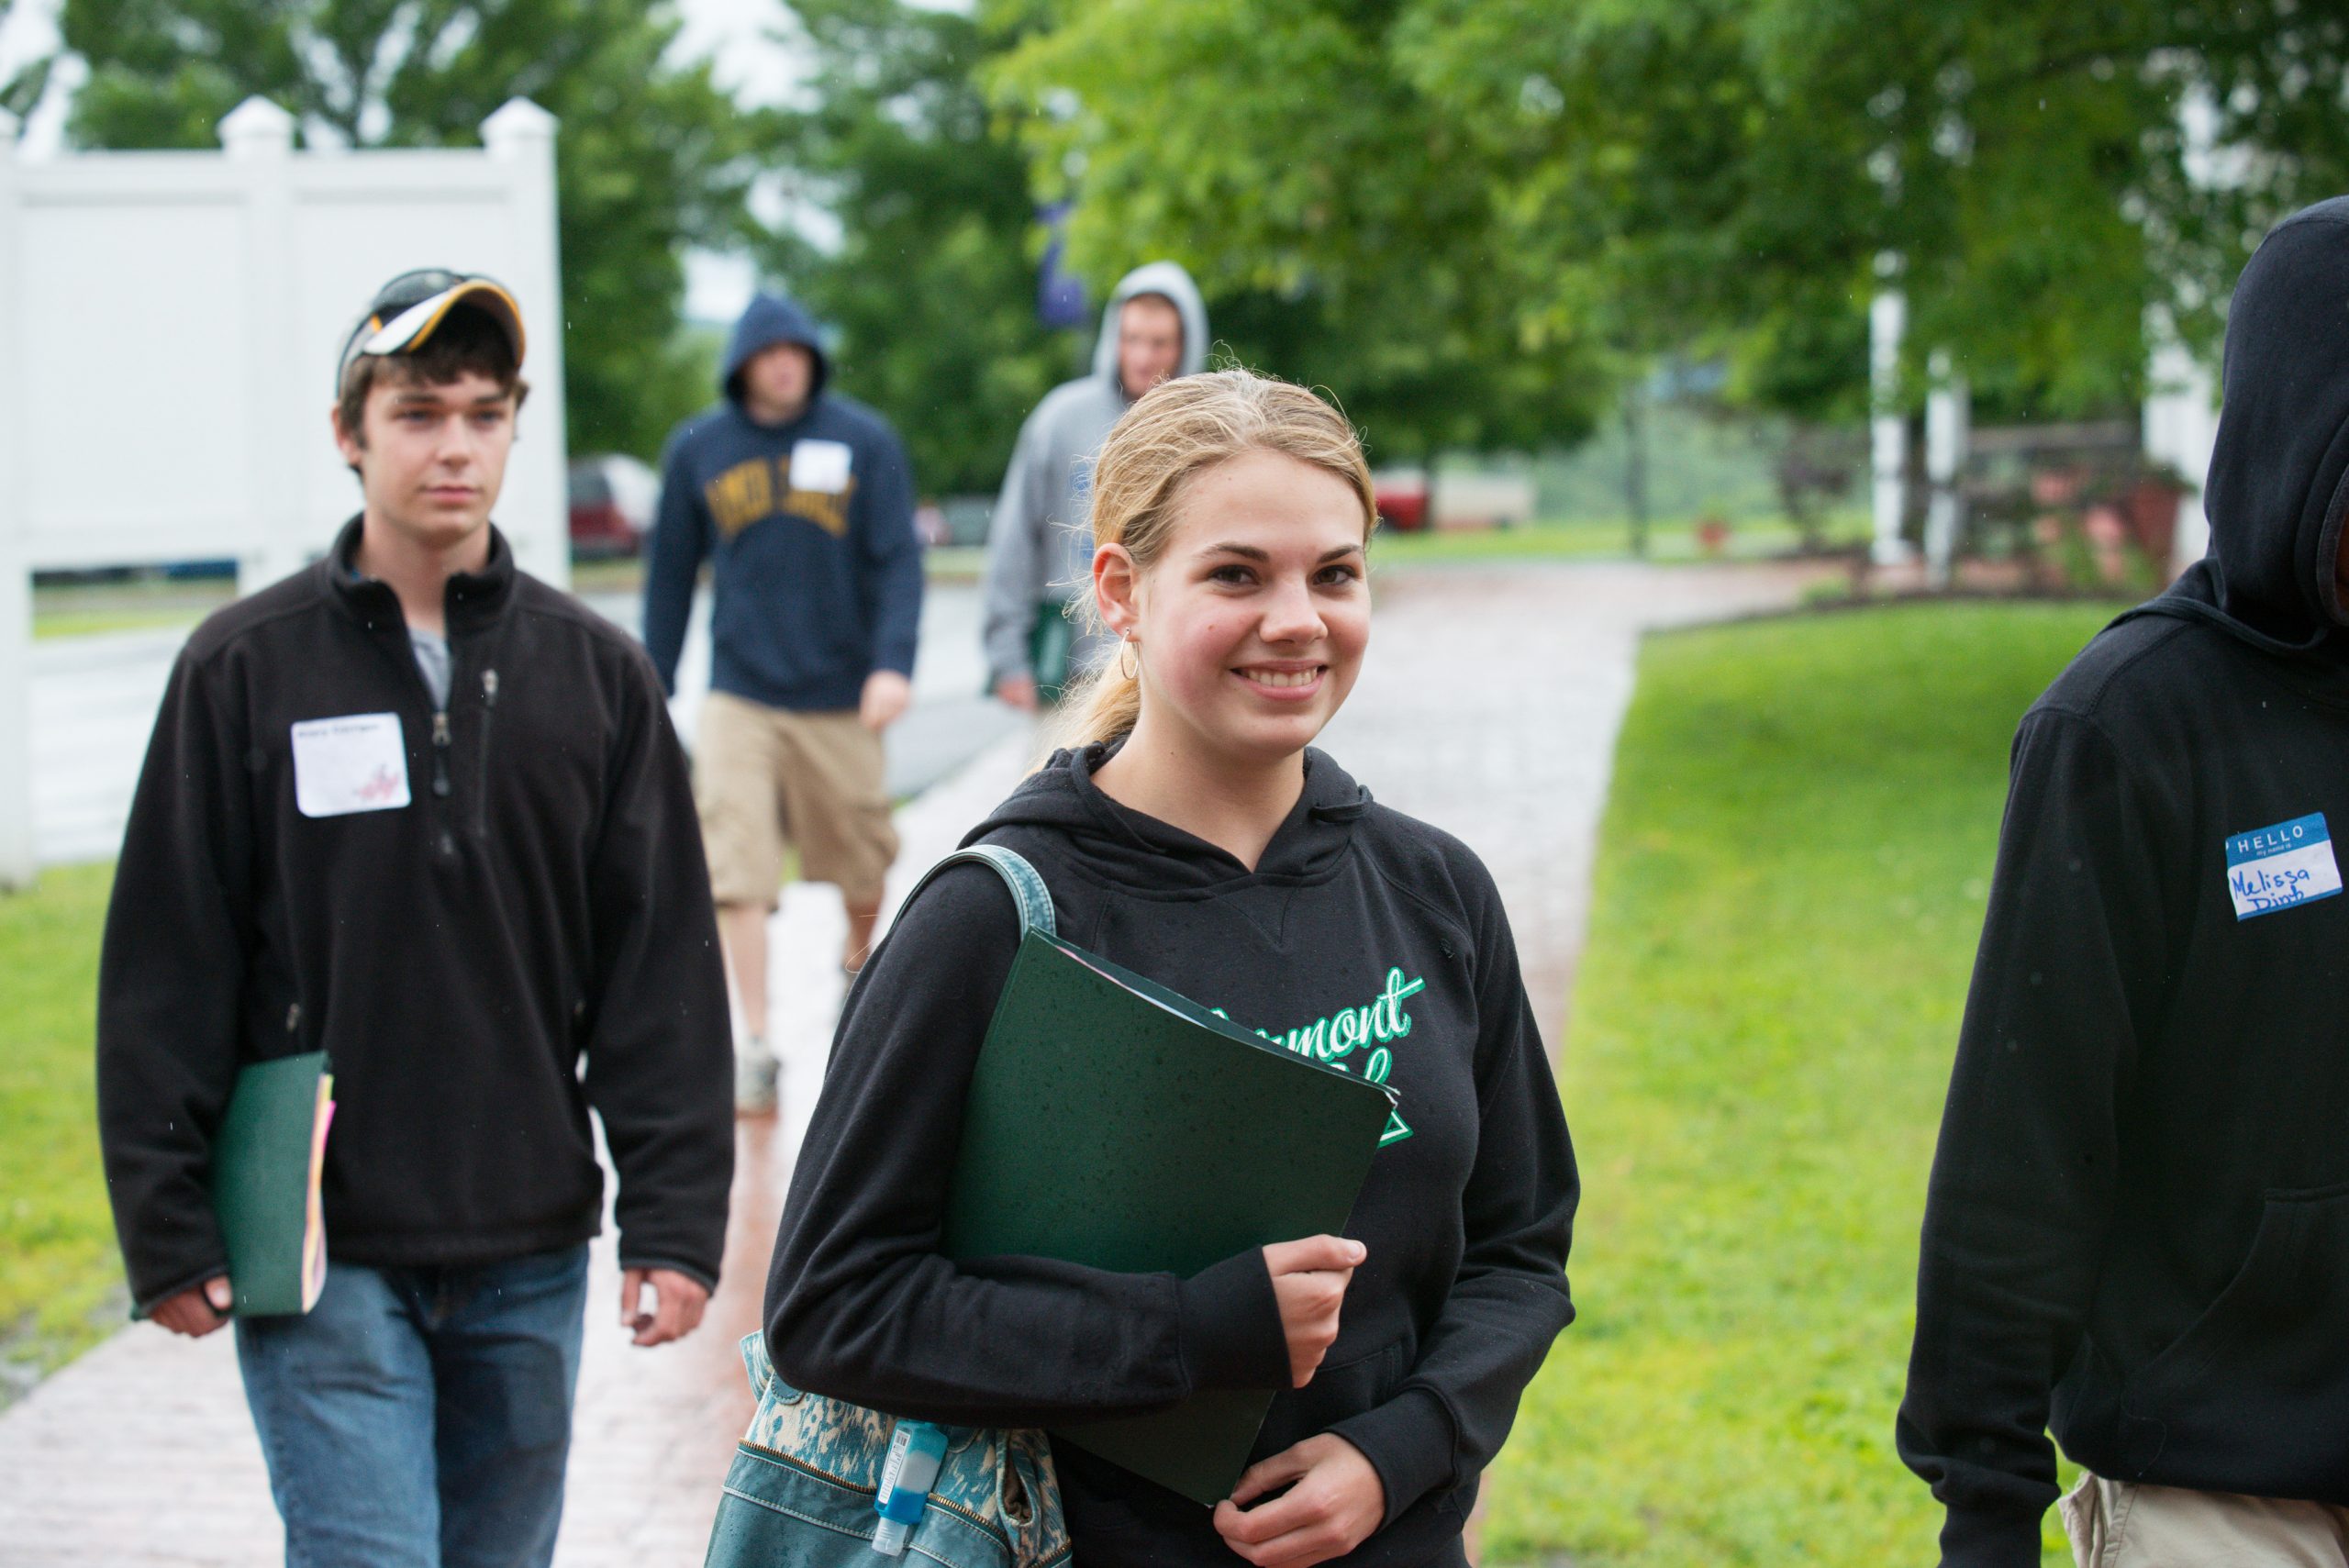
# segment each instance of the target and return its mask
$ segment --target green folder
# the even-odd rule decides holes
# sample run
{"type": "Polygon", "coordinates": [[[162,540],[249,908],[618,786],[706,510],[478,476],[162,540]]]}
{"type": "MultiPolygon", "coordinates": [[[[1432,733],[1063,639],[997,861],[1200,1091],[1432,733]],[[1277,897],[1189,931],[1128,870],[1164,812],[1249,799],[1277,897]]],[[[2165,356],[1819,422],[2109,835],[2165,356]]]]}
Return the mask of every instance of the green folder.
{"type": "MultiPolygon", "coordinates": [[[[1185,1278],[1241,1251],[1344,1228],[1395,1106],[1388,1090],[1270,1043],[1177,994],[1056,938],[1041,880],[1024,896],[1008,858],[1032,880],[1027,862],[990,845],[949,858],[983,860],[1007,877],[1022,906],[1025,932],[974,1071],[948,1200],[944,1250],[957,1260],[1008,1254],[1041,1256],[1119,1272],[1170,1272],[1185,1278]]],[[[1275,1391],[1208,1391],[1157,1416],[1072,1425],[1054,1435],[1208,1506],[1230,1495],[1275,1391]]]]}
{"type": "Polygon", "coordinates": [[[1040,605],[1030,636],[1030,656],[1039,701],[1047,705],[1060,702],[1072,674],[1070,665],[1074,634],[1069,604],[1048,597],[1040,605]]]}
{"type": "Polygon", "coordinates": [[[333,1110],[331,1073],[324,1051],[249,1064],[240,1072],[214,1142],[209,1193],[227,1248],[235,1313],[243,1316],[301,1314],[310,1309],[323,1287],[327,1262],[319,1191],[326,1136],[333,1110]]]}

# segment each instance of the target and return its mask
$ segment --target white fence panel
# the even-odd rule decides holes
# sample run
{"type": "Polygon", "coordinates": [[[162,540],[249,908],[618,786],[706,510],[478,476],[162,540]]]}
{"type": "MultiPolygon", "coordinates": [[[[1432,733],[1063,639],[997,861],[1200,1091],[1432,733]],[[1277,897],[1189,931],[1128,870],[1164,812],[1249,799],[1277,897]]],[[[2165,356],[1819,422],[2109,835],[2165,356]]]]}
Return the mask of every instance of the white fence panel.
{"type": "Polygon", "coordinates": [[[559,584],[568,583],[562,314],[555,228],[553,117],[518,99],[483,123],[484,150],[295,153],[291,117],[254,98],[222,121],[223,152],[99,153],[20,162],[0,117],[0,884],[29,881],[34,863],[29,729],[30,573],[36,570],[232,558],[247,592],[318,555],[360,498],[328,437],[335,357],[355,317],[382,282],[409,267],[443,266],[496,276],[520,301],[529,339],[526,375],[531,386],[495,518],[525,568],[559,584]]]}

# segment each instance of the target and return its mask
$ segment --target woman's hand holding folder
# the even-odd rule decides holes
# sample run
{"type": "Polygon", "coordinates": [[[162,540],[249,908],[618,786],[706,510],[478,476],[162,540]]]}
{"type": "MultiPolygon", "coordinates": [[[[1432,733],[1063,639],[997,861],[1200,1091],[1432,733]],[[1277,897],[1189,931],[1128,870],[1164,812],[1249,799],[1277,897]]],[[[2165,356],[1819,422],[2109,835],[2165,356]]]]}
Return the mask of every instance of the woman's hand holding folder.
{"type": "Polygon", "coordinates": [[[1263,1250],[1277,1301],[1290,1360],[1294,1387],[1306,1386],[1339,1332],[1341,1304],[1354,1270],[1366,1255],[1366,1249],[1358,1241],[1328,1235],[1319,1235],[1297,1240],[1265,1246],[1263,1250]]]}

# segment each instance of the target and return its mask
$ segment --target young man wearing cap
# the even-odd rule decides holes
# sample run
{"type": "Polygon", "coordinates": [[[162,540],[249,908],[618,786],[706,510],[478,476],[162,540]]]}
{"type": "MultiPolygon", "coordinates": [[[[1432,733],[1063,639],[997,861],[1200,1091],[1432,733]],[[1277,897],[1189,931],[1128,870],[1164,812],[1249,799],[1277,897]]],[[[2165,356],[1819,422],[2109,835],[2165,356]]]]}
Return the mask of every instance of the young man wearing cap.
{"type": "Polygon", "coordinates": [[[874,410],[827,389],[829,365],[812,321],[791,301],[761,294],[739,320],[724,363],[724,403],[678,428],[664,456],[662,492],[649,549],[643,617],[645,639],[664,686],[673,689],[700,562],[714,556],[711,688],[699,718],[694,776],[721,930],[749,1035],[738,1062],[738,1107],[753,1115],[774,1108],[777,1067],[767,1044],[767,924],[785,876],[787,843],[796,847],[801,877],[840,886],[850,921],[843,967],[853,973],[871,943],[896,842],[885,790],[881,734],[907,706],[923,585],[910,473],[896,436],[874,410]]]}
{"type": "Polygon", "coordinates": [[[334,439],[361,482],[364,506],[316,565],[207,619],[173,667],[125,837],[102,952],[98,1036],[99,1120],[112,1200],[137,1310],[183,1335],[211,1333],[234,1298],[206,1187],[211,1140],[242,1065],[310,1051],[329,1053],[337,1103],[322,1177],[330,1270],[307,1315],[236,1318],[238,1357],[285,1529],[288,1564],[546,1564],[554,1547],[581,1337],[587,1248],[604,1207],[587,1111],[599,1113],[618,1174],[623,1323],[646,1346],[691,1330],[720,1266],[732,1152],[724,984],[685,771],[653,673],[632,641],[575,602],[521,573],[491,522],[523,395],[519,311],[495,283],[435,271],[388,284],[349,339],[338,370],[334,439]]]}

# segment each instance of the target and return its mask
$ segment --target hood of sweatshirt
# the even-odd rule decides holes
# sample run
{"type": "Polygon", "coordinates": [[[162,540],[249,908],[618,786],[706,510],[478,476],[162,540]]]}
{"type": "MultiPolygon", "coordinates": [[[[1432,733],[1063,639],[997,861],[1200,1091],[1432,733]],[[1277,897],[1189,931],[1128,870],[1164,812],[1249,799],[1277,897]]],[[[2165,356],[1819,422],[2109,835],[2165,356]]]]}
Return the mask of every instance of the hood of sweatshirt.
{"type": "Polygon", "coordinates": [[[755,295],[734,327],[722,365],[721,384],[725,397],[739,407],[742,400],[740,375],[743,366],[761,350],[777,344],[796,344],[807,349],[814,358],[814,374],[809,392],[810,405],[821,395],[829,375],[829,362],[816,321],[797,303],[778,295],[763,292],[755,295]]]}
{"type": "Polygon", "coordinates": [[[998,828],[1016,825],[1051,828],[1065,839],[1069,862],[1108,885],[1163,897],[1207,897],[1236,883],[1255,879],[1314,880],[1334,870],[1372,799],[1369,793],[1323,752],[1307,750],[1305,788],[1252,873],[1228,851],[1116,803],[1099,788],[1092,774],[1117,749],[1110,743],[1058,751],[963,839],[964,846],[984,840],[998,828]]]}
{"type": "Polygon", "coordinates": [[[2223,405],[2204,499],[2211,531],[2209,551],[2164,595],[2132,612],[2203,620],[2257,648],[2278,653],[2313,652],[2348,621],[2336,584],[2335,567],[2349,491],[2349,196],[2313,205],[2282,221],[2266,237],[2241,276],[2231,304],[2222,371],[2223,405]]]}
{"type": "Polygon", "coordinates": [[[1119,315],[1125,304],[1137,296],[1155,295],[1165,298],[1175,306],[1183,325],[1184,343],[1177,375],[1196,374],[1205,367],[1209,339],[1206,307],[1197,286],[1186,269],[1172,261],[1158,261],[1138,267],[1120,279],[1105,305],[1101,328],[1096,343],[1093,365],[1094,374],[1118,386],[1119,315]]]}

